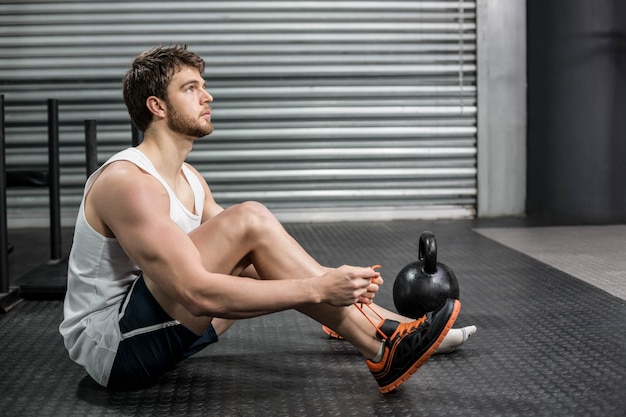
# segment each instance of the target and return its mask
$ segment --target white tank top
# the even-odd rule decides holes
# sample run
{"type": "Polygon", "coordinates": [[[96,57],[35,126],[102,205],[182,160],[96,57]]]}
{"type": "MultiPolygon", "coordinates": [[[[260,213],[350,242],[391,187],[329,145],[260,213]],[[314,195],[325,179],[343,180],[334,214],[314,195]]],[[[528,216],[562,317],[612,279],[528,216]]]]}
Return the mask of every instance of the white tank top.
{"type": "Polygon", "coordinates": [[[119,325],[117,317],[122,300],[137,276],[138,268],[126,254],[115,238],[108,238],[95,231],[86,221],[84,209],[84,198],[105,167],[113,162],[122,160],[131,162],[159,180],[168,192],[170,200],[170,218],[187,233],[200,225],[205,195],[200,181],[186,165],[181,168],[192,189],[195,201],[195,214],[190,212],[178,199],[171,188],[159,174],[149,159],[136,148],[128,148],[113,156],[87,179],[75,227],[73,242],[68,261],[68,275],[67,290],[64,303],[64,319],[60,325],[59,329],[71,359],[85,368],[92,378],[103,386],[107,385],[110,372],[120,339],[119,325]]]}

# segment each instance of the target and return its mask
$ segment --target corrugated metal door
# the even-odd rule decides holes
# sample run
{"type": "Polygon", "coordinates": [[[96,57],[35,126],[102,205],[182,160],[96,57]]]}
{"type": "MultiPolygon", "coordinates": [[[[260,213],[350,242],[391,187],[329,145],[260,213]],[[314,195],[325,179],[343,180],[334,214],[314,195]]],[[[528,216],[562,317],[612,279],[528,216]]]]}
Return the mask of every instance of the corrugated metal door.
{"type": "MultiPolygon", "coordinates": [[[[207,87],[214,97],[214,134],[198,141],[188,160],[196,165],[208,180],[218,201],[225,206],[249,199],[262,201],[286,220],[472,216],[476,200],[476,174],[475,1],[145,1],[51,1],[0,3],[0,88],[6,99],[7,162],[10,167],[46,164],[46,98],[59,98],[60,117],[62,205],[64,217],[73,222],[85,178],[84,119],[97,119],[100,161],[130,143],[130,122],[121,97],[121,77],[136,54],[159,44],[186,43],[207,60],[207,87]]],[[[47,195],[45,189],[9,189],[9,224],[16,224],[15,219],[28,218],[28,224],[47,221],[47,195]]]]}

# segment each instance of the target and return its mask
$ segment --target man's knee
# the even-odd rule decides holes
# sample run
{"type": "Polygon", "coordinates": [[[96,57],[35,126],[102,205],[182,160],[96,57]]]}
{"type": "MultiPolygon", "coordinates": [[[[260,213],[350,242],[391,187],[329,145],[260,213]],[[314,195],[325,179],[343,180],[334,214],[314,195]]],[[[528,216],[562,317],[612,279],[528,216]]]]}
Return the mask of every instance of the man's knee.
{"type": "Polygon", "coordinates": [[[204,241],[207,237],[210,239],[221,234],[228,236],[232,241],[247,242],[253,242],[259,237],[266,235],[268,231],[274,230],[281,226],[277,219],[272,214],[269,209],[259,202],[251,201],[247,201],[229,207],[217,216],[190,233],[190,237],[195,241],[200,242],[204,241]]]}
{"type": "Polygon", "coordinates": [[[261,225],[266,225],[268,221],[271,222],[276,221],[276,220],[272,213],[266,206],[259,202],[253,201],[246,201],[231,207],[232,210],[235,211],[237,215],[243,217],[245,220],[260,224],[261,225]]]}

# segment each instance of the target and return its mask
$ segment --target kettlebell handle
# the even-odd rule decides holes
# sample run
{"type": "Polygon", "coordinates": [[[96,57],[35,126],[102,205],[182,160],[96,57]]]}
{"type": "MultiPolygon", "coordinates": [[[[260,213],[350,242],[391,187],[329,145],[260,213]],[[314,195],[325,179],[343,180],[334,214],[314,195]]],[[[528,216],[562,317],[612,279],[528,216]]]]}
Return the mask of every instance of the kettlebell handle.
{"type": "Polygon", "coordinates": [[[424,271],[429,274],[434,274],[437,270],[437,250],[436,241],[435,237],[433,233],[429,231],[425,231],[420,235],[419,244],[419,249],[418,256],[419,260],[424,262],[424,271]]]}

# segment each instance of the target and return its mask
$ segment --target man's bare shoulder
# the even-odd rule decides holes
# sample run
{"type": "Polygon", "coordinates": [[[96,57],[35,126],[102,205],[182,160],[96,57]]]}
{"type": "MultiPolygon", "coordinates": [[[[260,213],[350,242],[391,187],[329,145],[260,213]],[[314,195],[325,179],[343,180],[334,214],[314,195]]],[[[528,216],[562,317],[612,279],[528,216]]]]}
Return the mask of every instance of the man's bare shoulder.
{"type": "Polygon", "coordinates": [[[113,161],[103,168],[98,180],[101,178],[111,177],[114,179],[121,177],[118,179],[123,179],[122,177],[129,175],[133,176],[136,175],[138,176],[146,172],[135,164],[129,161],[123,160],[119,160],[117,161],[113,161]]]}
{"type": "Polygon", "coordinates": [[[102,171],[90,190],[90,194],[101,203],[105,203],[110,199],[118,204],[123,203],[144,201],[156,203],[155,199],[165,196],[167,196],[167,192],[157,179],[133,163],[128,161],[116,161],[106,166],[102,171]]]}
{"type": "Polygon", "coordinates": [[[158,183],[157,179],[130,161],[119,160],[111,163],[104,168],[95,182],[94,186],[99,183],[100,185],[105,184],[108,186],[115,185],[124,185],[131,186],[134,184],[139,184],[144,187],[148,183],[158,183]]]}

